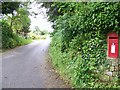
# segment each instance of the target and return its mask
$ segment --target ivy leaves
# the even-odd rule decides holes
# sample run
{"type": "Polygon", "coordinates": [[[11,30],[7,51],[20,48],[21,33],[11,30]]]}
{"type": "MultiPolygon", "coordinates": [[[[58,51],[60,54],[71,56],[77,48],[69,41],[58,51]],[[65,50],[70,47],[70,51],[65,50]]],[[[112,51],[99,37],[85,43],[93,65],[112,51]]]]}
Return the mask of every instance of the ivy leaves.
{"type": "Polygon", "coordinates": [[[95,75],[99,73],[99,75],[103,73],[104,69],[108,67],[107,54],[106,56],[107,48],[107,43],[106,41],[108,32],[113,31],[117,31],[115,32],[120,33],[120,14],[119,16],[120,10],[120,3],[116,2],[108,2],[84,3],[69,3],[65,2],[67,3],[54,3],[54,6],[57,5],[57,9],[59,13],[63,13],[62,14],[58,15],[56,20],[55,21],[54,31],[52,45],[51,49],[54,53],[51,52],[51,56],[54,57],[52,61],[56,63],[60,70],[64,70],[62,72],[67,75],[75,87],[79,88],[98,87],[108,87],[103,84],[103,86],[95,82],[100,80],[99,79],[97,75],[95,75]],[[58,54],[63,55],[59,58],[60,57],[56,57],[60,55],[58,54]],[[56,61],[58,60],[59,62],[56,61]],[[64,68],[65,70],[62,69],[64,68]]]}

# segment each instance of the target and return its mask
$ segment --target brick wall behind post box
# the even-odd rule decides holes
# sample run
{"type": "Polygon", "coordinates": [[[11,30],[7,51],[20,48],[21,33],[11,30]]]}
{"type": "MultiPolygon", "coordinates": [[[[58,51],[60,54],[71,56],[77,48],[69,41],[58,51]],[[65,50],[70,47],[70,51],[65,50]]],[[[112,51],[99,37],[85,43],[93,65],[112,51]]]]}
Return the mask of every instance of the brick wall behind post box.
{"type": "Polygon", "coordinates": [[[114,59],[112,59],[112,62],[110,68],[110,72],[112,72],[112,76],[110,76],[110,81],[118,81],[118,79],[120,75],[120,63],[119,65],[120,61],[120,35],[119,38],[119,44],[118,42],[119,46],[118,44],[119,49],[118,52],[119,50],[118,54],[119,52],[118,58],[114,59]]]}

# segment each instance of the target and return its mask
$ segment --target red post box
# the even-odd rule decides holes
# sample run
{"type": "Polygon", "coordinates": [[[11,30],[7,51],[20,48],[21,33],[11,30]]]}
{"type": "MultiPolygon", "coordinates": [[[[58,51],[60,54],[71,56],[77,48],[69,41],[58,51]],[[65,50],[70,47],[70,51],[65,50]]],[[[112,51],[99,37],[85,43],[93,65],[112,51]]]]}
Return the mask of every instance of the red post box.
{"type": "Polygon", "coordinates": [[[108,57],[111,58],[118,58],[118,57],[119,53],[118,55],[119,51],[119,44],[118,46],[119,42],[118,38],[119,40],[118,34],[114,33],[116,32],[111,32],[109,33],[108,34],[108,41],[107,39],[108,43],[107,42],[108,50],[108,57]]]}

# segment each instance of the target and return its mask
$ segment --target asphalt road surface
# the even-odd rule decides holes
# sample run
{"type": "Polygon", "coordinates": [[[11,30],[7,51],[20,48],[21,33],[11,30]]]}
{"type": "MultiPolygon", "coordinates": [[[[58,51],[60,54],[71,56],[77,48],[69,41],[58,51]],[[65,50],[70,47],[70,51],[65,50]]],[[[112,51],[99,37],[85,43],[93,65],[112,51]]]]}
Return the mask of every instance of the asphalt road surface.
{"type": "Polygon", "coordinates": [[[60,78],[59,74],[55,73],[55,70],[53,69],[49,60],[48,50],[50,42],[50,40],[49,38],[45,40],[35,41],[30,44],[23,46],[21,46],[3,53],[2,58],[2,88],[69,88],[70,86],[65,84],[65,82],[60,78]]]}

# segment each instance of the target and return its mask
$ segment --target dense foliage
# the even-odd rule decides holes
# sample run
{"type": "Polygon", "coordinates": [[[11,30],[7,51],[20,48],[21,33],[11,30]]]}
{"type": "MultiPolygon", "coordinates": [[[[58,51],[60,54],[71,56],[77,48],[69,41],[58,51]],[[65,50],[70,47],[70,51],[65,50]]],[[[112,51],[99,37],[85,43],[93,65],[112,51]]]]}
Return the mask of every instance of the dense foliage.
{"type": "Polygon", "coordinates": [[[2,2],[2,14],[10,14],[14,12],[14,10],[17,10],[19,8],[20,2],[13,2],[15,3],[11,2],[7,3],[9,2],[2,2]]]}
{"type": "Polygon", "coordinates": [[[117,83],[111,82],[102,83],[100,79],[100,78],[106,69],[109,68],[106,52],[107,52],[107,44],[106,40],[107,38],[107,34],[112,31],[114,31],[119,34],[120,34],[120,3],[118,2],[106,2],[98,3],[100,2],[94,3],[83,3],[85,2],[77,3],[67,3],[69,2],[61,3],[56,2],[52,3],[49,3],[51,4],[45,3],[42,5],[48,8],[48,14],[50,21],[54,22],[54,26],[53,24],[54,29],[52,41],[50,48],[50,57],[51,55],[53,65],[59,70],[61,74],[65,76],[71,81],[75,88],[76,87],[81,88],[85,88],[92,87],[90,88],[107,87],[120,87],[117,83]],[[57,15],[54,14],[58,13],[57,14],[57,15]],[[55,16],[55,17],[52,16],[56,15],[55,16]]]}
{"type": "Polygon", "coordinates": [[[13,33],[10,27],[6,21],[5,20],[1,20],[3,21],[0,21],[0,23],[2,26],[2,47],[0,47],[0,48],[4,48],[2,49],[7,48],[13,48],[17,46],[24,45],[29,43],[32,41],[29,39],[24,39],[24,37],[20,36],[15,33],[13,33]]]}
{"type": "Polygon", "coordinates": [[[2,27],[2,29],[0,29],[2,34],[2,47],[0,47],[1,48],[13,48],[17,46],[26,44],[31,42],[31,40],[29,39],[25,39],[27,34],[29,31],[30,22],[29,13],[27,9],[27,3],[13,2],[2,2],[2,17],[4,17],[0,20],[0,24],[2,27]]]}

